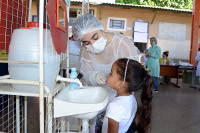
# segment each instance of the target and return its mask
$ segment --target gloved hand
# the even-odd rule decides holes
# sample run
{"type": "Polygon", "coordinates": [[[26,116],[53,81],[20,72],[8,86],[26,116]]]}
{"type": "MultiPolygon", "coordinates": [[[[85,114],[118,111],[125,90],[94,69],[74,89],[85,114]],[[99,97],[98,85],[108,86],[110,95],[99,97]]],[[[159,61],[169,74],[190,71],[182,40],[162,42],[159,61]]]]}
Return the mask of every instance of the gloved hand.
{"type": "Polygon", "coordinates": [[[105,84],[106,79],[106,75],[103,73],[98,73],[95,75],[95,79],[97,83],[98,84],[105,84]]]}

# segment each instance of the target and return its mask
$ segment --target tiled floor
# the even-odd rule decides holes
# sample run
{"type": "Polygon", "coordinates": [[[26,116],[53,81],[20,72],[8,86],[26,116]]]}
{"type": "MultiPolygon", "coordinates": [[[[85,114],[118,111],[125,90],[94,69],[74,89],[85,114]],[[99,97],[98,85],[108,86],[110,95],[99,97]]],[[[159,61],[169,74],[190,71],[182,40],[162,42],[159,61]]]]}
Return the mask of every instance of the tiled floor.
{"type": "MultiPolygon", "coordinates": [[[[154,133],[200,133],[200,91],[187,87],[190,85],[188,84],[181,84],[181,80],[179,84],[181,88],[175,88],[174,86],[170,85],[160,85],[159,88],[159,92],[154,94],[152,112],[152,127],[151,132],[154,133]]],[[[139,93],[136,93],[136,94],[138,98],[139,93]]]]}
{"type": "MultiPolygon", "coordinates": [[[[152,119],[152,127],[151,132],[154,133],[200,133],[200,91],[187,87],[190,85],[188,84],[182,84],[180,79],[180,84],[179,84],[181,88],[175,88],[174,86],[170,85],[160,85],[159,88],[159,92],[154,94],[153,102],[152,119]]],[[[39,115],[38,111],[39,109],[37,105],[38,105],[38,99],[36,98],[29,98],[28,101],[28,133],[39,133],[39,115]]],[[[136,92],[136,96],[138,100],[139,97],[141,92],[136,92]]]]}
{"type": "Polygon", "coordinates": [[[28,118],[27,122],[28,122],[27,129],[28,131],[26,132],[31,133],[40,133],[39,124],[40,126],[39,119],[39,98],[31,97],[27,97],[27,116],[28,116],[27,120],[28,118]]]}

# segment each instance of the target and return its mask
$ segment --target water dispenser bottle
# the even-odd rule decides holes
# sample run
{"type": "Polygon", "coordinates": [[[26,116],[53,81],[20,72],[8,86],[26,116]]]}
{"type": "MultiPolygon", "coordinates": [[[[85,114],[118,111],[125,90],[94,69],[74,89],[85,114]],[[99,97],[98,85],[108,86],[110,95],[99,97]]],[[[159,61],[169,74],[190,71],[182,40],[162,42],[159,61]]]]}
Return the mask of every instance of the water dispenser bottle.
{"type": "MultiPolygon", "coordinates": [[[[78,74],[77,75],[76,68],[71,68],[70,80],[71,79],[76,79],[78,74]]],[[[70,84],[70,88],[73,89],[77,89],[79,85],[76,83],[71,82],[70,84]]]]}
{"type": "Polygon", "coordinates": [[[172,58],[170,61],[170,65],[173,65],[174,62],[172,58]]]}
{"type": "Polygon", "coordinates": [[[181,59],[179,59],[179,63],[177,64],[181,65],[182,61],[181,63],[181,59]]]}
{"type": "MultiPolygon", "coordinates": [[[[9,46],[8,61],[39,62],[39,27],[38,29],[39,23],[37,22],[28,22],[28,28],[23,28],[15,29],[12,34],[11,41],[9,46]]],[[[60,66],[60,62],[57,57],[55,48],[52,40],[51,33],[49,29],[44,29],[43,32],[43,48],[44,46],[43,52],[44,72],[43,70],[44,76],[44,84],[51,90],[55,88],[56,84],[55,77],[59,74],[60,66]]],[[[39,64],[24,64],[8,63],[8,69],[11,79],[20,80],[29,80],[39,82],[39,64]]],[[[12,84],[13,88],[17,90],[19,90],[37,92],[39,91],[39,86],[28,85],[16,84],[12,84]]],[[[1,69],[0,69],[1,72],[3,70],[1,69]]]]}

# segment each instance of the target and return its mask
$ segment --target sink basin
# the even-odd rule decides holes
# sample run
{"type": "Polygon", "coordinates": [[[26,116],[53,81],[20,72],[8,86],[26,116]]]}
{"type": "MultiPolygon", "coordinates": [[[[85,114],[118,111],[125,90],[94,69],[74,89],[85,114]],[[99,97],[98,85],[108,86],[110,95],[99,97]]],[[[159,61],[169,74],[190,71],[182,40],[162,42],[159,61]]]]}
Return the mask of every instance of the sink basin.
{"type": "Polygon", "coordinates": [[[54,99],[54,117],[57,118],[57,117],[70,116],[83,119],[89,119],[87,120],[94,118],[98,113],[101,110],[107,105],[109,97],[108,92],[101,87],[94,87],[84,86],[83,88],[75,90],[70,90],[70,86],[69,85],[61,91],[54,99]]]}

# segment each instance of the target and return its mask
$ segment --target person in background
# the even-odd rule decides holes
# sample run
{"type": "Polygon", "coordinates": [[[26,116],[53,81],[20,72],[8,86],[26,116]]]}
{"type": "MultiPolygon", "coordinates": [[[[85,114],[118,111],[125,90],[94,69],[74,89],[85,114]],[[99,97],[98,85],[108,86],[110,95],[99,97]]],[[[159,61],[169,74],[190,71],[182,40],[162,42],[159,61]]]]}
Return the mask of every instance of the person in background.
{"type": "Polygon", "coordinates": [[[198,51],[195,59],[198,63],[196,72],[196,76],[198,76],[199,78],[199,82],[200,84],[200,47],[198,51]]]}
{"type": "MultiPolygon", "coordinates": [[[[139,61],[139,55],[140,53],[138,49],[134,44],[134,42],[124,35],[119,33],[109,32],[104,32],[104,27],[102,23],[95,17],[88,13],[77,18],[72,27],[72,32],[74,40],[83,42],[82,43],[82,45],[80,53],[80,71],[83,75],[83,85],[96,86],[100,86],[107,90],[109,94],[109,101],[111,101],[116,95],[116,91],[108,88],[105,83],[107,73],[108,74],[109,73],[113,63],[118,59],[121,58],[125,58],[125,57],[133,59],[139,61]]],[[[95,132],[96,118],[92,120],[90,120],[90,133],[91,133],[95,132]]]]}
{"type": "Polygon", "coordinates": [[[169,65],[169,61],[168,54],[169,56],[169,51],[164,51],[166,52],[163,52],[162,56],[159,60],[159,64],[165,65],[169,65]]]}
{"type": "Polygon", "coordinates": [[[136,131],[136,129],[138,133],[144,133],[148,131],[149,131],[151,122],[152,99],[153,99],[152,91],[154,86],[153,83],[154,83],[153,79],[144,68],[140,63],[134,60],[126,58],[122,58],[115,61],[115,62],[112,66],[112,68],[110,74],[108,74],[107,79],[107,83],[108,87],[115,89],[117,92],[117,96],[112,100],[114,101],[110,102],[107,108],[105,117],[103,122],[103,126],[102,133],[132,133],[136,131]],[[143,90],[141,94],[141,104],[138,105],[138,104],[134,95],[134,92],[140,89],[143,88],[143,90]]]}
{"type": "Polygon", "coordinates": [[[161,56],[161,49],[158,45],[157,47],[157,39],[155,37],[151,37],[150,40],[151,47],[148,49],[147,60],[145,64],[145,68],[148,68],[150,70],[150,74],[153,78],[154,80],[154,84],[155,86],[154,91],[155,93],[158,92],[158,78],[160,75],[160,68],[159,59],[161,56]]]}
{"type": "MultiPolygon", "coordinates": [[[[163,52],[162,56],[159,60],[159,64],[162,65],[169,65],[169,61],[168,54],[169,56],[169,51],[164,51],[166,52],[163,52]]],[[[169,84],[170,78],[169,76],[163,76],[163,83],[169,84]]]]}
{"type": "Polygon", "coordinates": [[[148,51],[148,50],[147,48],[144,52],[144,55],[143,53],[140,59],[140,62],[143,66],[147,60],[147,56],[146,58],[148,51]]]}

